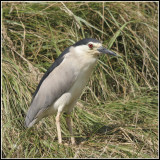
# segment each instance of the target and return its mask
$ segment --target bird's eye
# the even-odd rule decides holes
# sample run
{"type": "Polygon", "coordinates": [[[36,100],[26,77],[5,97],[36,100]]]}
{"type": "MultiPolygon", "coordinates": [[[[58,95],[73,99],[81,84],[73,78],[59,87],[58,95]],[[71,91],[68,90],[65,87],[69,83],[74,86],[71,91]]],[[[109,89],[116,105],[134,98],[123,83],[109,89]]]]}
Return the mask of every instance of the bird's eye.
{"type": "Polygon", "coordinates": [[[88,46],[91,50],[93,48],[93,44],[88,44],[88,46]]]}

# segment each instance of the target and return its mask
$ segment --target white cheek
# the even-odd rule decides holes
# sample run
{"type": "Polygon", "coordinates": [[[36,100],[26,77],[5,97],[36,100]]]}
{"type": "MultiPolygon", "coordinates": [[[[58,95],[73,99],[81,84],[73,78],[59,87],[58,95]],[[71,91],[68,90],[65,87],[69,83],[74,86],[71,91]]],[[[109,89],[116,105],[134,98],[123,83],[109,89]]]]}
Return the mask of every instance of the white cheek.
{"type": "Polygon", "coordinates": [[[74,47],[72,51],[76,54],[80,56],[82,56],[86,54],[88,51],[89,53],[90,48],[89,50],[88,46],[84,45],[83,46],[79,46],[75,48],[74,47]]]}

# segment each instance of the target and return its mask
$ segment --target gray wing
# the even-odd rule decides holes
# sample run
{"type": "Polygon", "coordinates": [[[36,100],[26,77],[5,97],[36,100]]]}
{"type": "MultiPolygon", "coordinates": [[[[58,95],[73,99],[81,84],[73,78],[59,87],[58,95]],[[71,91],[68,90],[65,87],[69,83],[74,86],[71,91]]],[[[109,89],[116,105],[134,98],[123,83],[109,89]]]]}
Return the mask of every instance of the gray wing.
{"type": "Polygon", "coordinates": [[[75,81],[77,77],[71,64],[66,63],[66,62],[64,59],[60,64],[60,65],[50,72],[50,73],[43,81],[39,87],[38,91],[34,97],[33,97],[31,105],[29,109],[25,120],[25,124],[27,127],[36,119],[39,114],[43,112],[53,103],[63,94],[68,91],[69,91],[75,81]]]}

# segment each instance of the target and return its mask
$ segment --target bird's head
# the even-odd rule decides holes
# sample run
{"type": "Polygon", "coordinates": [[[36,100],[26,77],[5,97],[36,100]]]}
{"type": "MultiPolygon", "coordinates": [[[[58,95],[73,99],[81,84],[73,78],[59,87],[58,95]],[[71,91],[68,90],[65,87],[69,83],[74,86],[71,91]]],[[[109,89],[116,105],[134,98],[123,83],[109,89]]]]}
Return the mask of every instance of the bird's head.
{"type": "Polygon", "coordinates": [[[98,57],[98,55],[105,54],[111,55],[113,56],[117,56],[117,54],[103,47],[101,42],[98,40],[91,38],[85,38],[87,39],[83,39],[72,45],[77,53],[84,55],[86,55],[86,54],[90,56],[98,57]]]}

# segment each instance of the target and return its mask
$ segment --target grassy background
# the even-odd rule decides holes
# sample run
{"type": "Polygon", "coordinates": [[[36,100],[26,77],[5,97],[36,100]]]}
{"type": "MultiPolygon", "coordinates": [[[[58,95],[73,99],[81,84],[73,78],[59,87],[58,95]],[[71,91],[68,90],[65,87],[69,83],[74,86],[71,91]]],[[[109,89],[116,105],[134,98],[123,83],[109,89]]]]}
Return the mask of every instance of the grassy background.
{"type": "MultiPolygon", "coordinates": [[[[71,2],[45,2],[41,3],[11,2],[2,2],[2,89],[2,157],[6,158],[158,158],[158,2],[71,2]],[[104,56],[100,57],[96,67],[76,106],[72,115],[74,126],[74,130],[77,146],[66,145],[58,145],[55,121],[55,115],[42,120],[31,129],[25,129],[23,125],[25,115],[30,104],[32,95],[41,77],[47,69],[64,49],[79,40],[88,37],[96,38],[102,41],[105,46],[123,57],[120,59],[104,56]]],[[[61,122],[63,142],[69,143],[69,133],[67,129],[64,117],[62,117],[61,122]]]]}

